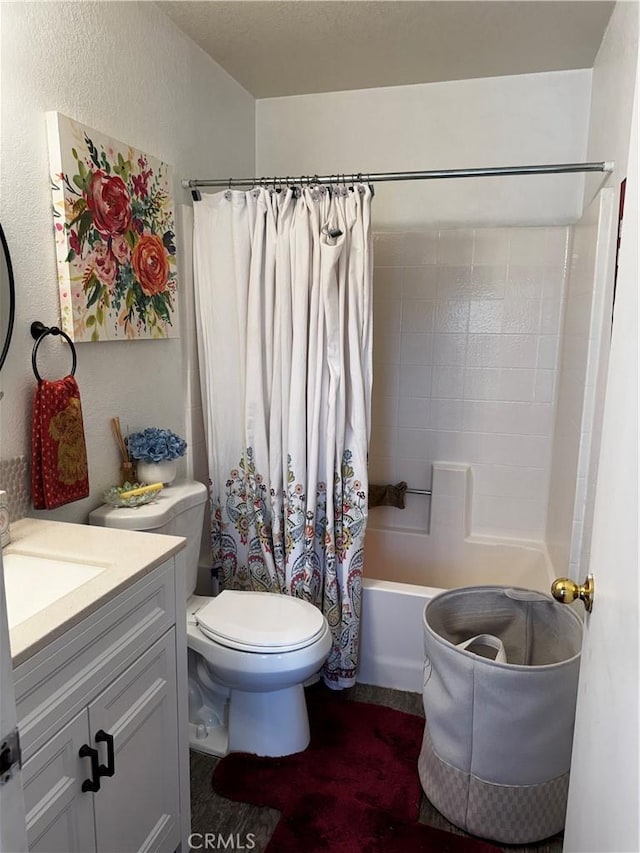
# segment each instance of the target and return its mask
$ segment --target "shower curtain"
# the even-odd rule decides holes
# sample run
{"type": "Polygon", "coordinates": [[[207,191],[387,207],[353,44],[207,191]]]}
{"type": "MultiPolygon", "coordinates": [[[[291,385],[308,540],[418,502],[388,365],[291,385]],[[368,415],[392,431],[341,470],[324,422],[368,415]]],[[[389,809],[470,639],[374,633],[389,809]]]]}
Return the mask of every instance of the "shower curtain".
{"type": "Polygon", "coordinates": [[[289,187],[278,192],[264,188],[206,195],[194,204],[194,266],[196,318],[201,387],[212,497],[211,534],[214,566],[225,588],[269,591],[301,597],[320,608],[328,620],[334,642],[323,675],[330,688],[349,687],[356,681],[364,539],[367,514],[367,454],[370,431],[372,367],[372,256],[370,234],[371,188],[358,184],[353,187],[289,187]]]}

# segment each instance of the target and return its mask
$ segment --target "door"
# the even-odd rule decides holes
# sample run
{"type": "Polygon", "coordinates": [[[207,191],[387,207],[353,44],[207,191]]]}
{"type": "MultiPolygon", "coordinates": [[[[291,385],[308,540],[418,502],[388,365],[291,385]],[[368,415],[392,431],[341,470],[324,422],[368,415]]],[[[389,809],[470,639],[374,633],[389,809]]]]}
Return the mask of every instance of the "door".
{"type": "MultiPolygon", "coordinates": [[[[22,853],[27,850],[25,811],[22,784],[22,775],[19,769],[15,769],[0,779],[0,852],[5,853],[22,853]]],[[[12,664],[9,640],[1,549],[0,550],[0,747],[6,742],[8,737],[16,728],[17,723],[12,664]]]]}
{"type": "Polygon", "coordinates": [[[586,617],[564,847],[565,853],[638,853],[640,849],[639,813],[638,734],[639,723],[638,626],[639,595],[638,570],[638,235],[637,102],[636,98],[631,138],[629,173],[614,316],[594,516],[590,566],[596,584],[593,611],[586,617]]]}
{"type": "Polygon", "coordinates": [[[89,743],[88,713],[85,708],[25,763],[23,770],[24,792],[27,815],[27,834],[30,853],[95,853],[93,793],[82,790],[83,781],[93,779],[90,760],[79,755],[82,746],[89,743]]]}
{"type": "Polygon", "coordinates": [[[180,844],[177,700],[175,649],[175,629],[168,632],[106,689],[88,708],[92,745],[98,745],[101,766],[113,770],[113,775],[101,775],[101,790],[95,795],[94,802],[97,848],[98,853],[132,853],[136,851],[172,853],[180,844]],[[112,737],[112,758],[109,753],[112,737]]]}

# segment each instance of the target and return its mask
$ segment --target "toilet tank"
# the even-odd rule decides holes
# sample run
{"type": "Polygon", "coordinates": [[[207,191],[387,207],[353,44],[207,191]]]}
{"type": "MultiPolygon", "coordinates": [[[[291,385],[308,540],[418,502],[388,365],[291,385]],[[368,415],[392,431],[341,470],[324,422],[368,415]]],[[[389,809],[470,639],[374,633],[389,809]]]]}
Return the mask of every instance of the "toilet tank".
{"type": "Polygon", "coordinates": [[[89,523],[93,525],[129,530],[181,536],[186,538],[186,592],[188,597],[194,592],[197,581],[198,566],[204,511],[207,498],[207,488],[202,483],[191,481],[179,481],[163,489],[153,503],[134,508],[115,508],[105,504],[89,514],[89,523]]]}

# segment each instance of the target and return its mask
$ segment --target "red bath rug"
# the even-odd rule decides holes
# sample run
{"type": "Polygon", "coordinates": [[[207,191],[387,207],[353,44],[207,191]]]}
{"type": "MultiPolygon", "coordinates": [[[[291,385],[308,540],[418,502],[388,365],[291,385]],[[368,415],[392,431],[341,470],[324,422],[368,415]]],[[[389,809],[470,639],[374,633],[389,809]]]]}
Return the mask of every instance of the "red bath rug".
{"type": "Polygon", "coordinates": [[[263,758],[242,753],[229,754],[217,764],[213,777],[214,791],[228,799],[279,809],[282,815],[267,849],[268,853],[421,853],[498,853],[500,849],[488,843],[442,831],[417,822],[421,793],[417,765],[424,725],[421,718],[380,706],[350,701],[320,685],[306,690],[312,742],[304,752],[282,758],[263,758]]]}

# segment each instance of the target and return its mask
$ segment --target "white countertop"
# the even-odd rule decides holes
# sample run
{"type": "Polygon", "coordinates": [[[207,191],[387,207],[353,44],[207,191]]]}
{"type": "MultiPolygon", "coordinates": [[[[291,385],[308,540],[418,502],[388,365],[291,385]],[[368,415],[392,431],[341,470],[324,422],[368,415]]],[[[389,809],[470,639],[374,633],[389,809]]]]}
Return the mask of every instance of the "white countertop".
{"type": "Polygon", "coordinates": [[[92,564],[104,567],[104,571],[69,592],[30,617],[10,628],[11,653],[14,667],[20,664],[124,589],[163,563],[183,548],[187,540],[181,537],[129,531],[85,525],[26,518],[11,525],[11,542],[3,550],[3,554],[24,554],[51,559],[92,564]]]}

